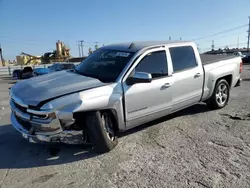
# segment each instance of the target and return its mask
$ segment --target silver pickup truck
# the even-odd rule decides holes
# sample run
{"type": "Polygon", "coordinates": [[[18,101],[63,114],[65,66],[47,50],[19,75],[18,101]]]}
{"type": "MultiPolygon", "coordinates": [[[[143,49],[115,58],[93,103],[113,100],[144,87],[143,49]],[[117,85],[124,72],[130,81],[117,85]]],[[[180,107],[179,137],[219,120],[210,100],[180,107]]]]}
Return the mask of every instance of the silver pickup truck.
{"type": "Polygon", "coordinates": [[[106,152],[112,150],[118,143],[117,132],[126,130],[191,106],[202,101],[207,103],[208,107],[212,109],[219,109],[224,107],[228,102],[231,88],[240,85],[241,80],[242,64],[240,57],[221,55],[200,55],[194,43],[181,41],[169,41],[165,42],[141,42],[117,44],[103,47],[97,50],[79,65],[75,70],[61,71],[21,81],[10,88],[10,104],[12,111],[11,118],[12,126],[31,142],[59,142],[75,144],[86,143],[91,143],[97,152],[106,152]]]}

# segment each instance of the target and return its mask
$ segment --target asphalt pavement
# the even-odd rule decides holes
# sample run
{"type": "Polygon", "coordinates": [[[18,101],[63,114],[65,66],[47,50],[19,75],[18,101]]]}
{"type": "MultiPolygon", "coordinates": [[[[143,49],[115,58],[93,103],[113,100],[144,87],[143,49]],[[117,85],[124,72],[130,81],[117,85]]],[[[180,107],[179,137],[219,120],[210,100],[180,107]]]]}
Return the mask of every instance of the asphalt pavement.
{"type": "Polygon", "coordinates": [[[194,106],[174,114],[149,123],[119,135],[119,144],[115,149],[108,153],[100,155],[94,153],[91,148],[83,146],[61,145],[40,145],[28,143],[10,124],[10,111],[8,103],[8,88],[13,84],[13,80],[5,76],[0,76],[0,188],[22,188],[42,188],[51,187],[55,188],[78,187],[120,187],[124,188],[133,187],[137,188],[152,187],[199,187],[203,188],[240,187],[250,187],[250,66],[244,66],[244,71],[242,75],[243,81],[242,86],[232,89],[229,103],[224,109],[213,111],[209,110],[203,102],[194,106]]]}

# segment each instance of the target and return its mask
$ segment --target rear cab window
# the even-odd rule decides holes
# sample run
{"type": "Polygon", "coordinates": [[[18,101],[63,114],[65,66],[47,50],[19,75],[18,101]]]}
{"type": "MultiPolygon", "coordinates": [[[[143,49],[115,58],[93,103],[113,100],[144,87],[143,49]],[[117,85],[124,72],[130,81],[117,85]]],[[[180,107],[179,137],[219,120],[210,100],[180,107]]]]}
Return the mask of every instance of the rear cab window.
{"type": "Polygon", "coordinates": [[[198,66],[196,59],[196,57],[192,46],[182,46],[180,47],[171,47],[169,48],[170,54],[172,61],[173,69],[174,73],[176,72],[183,71],[188,69],[193,68],[198,66]]]}

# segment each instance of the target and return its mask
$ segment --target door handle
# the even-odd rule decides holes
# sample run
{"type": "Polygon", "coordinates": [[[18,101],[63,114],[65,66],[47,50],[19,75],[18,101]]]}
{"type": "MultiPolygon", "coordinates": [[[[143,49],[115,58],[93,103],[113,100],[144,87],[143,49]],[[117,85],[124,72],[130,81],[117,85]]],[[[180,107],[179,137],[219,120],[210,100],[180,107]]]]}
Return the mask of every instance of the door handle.
{"type": "Polygon", "coordinates": [[[162,85],[162,88],[167,88],[171,86],[171,84],[169,83],[164,83],[166,84],[162,85]]]}
{"type": "Polygon", "coordinates": [[[201,76],[201,75],[202,74],[198,73],[194,75],[194,78],[197,78],[201,76]]]}

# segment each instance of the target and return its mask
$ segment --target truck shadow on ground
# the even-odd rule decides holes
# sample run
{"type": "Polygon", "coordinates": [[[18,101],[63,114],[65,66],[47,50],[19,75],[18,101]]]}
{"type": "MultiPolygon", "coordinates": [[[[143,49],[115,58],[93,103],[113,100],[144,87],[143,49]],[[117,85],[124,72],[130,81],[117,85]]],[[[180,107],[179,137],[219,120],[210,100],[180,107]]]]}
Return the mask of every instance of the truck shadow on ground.
{"type": "Polygon", "coordinates": [[[87,159],[92,158],[98,155],[92,151],[92,147],[85,145],[77,145],[55,144],[50,145],[46,144],[31,144],[26,140],[10,125],[4,125],[0,127],[0,149],[1,153],[0,158],[0,169],[11,169],[28,168],[46,166],[65,164],[87,159]]]}
{"type": "MultiPolygon", "coordinates": [[[[29,168],[36,167],[57,165],[70,163],[95,157],[101,154],[94,153],[93,149],[89,146],[71,145],[59,144],[53,145],[31,144],[26,140],[10,125],[4,125],[0,127],[0,149],[1,153],[0,158],[0,169],[10,169],[29,168]]],[[[192,115],[209,111],[205,104],[197,104],[197,105],[165,117],[135,128],[124,133],[121,133],[117,136],[121,137],[138,132],[139,131],[147,128],[154,125],[168,120],[174,118],[181,116],[192,115]]]]}

